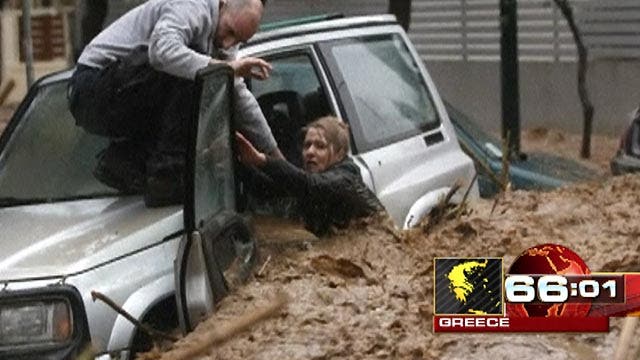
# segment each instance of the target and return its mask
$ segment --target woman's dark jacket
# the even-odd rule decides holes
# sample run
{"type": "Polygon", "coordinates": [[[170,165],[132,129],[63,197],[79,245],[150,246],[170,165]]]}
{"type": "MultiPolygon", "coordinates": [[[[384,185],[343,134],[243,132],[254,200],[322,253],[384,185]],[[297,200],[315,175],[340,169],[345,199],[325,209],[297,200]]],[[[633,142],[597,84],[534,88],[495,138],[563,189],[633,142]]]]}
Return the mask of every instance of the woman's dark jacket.
{"type": "Polygon", "coordinates": [[[270,188],[278,193],[287,193],[297,198],[301,215],[308,230],[319,236],[324,235],[334,226],[340,228],[347,226],[350,220],[371,215],[384,209],[377,198],[363,183],[358,166],[351,159],[347,158],[333,165],[321,173],[311,173],[303,170],[282,159],[267,158],[267,163],[254,174],[254,182],[263,183],[259,186],[253,188],[270,188]]]}

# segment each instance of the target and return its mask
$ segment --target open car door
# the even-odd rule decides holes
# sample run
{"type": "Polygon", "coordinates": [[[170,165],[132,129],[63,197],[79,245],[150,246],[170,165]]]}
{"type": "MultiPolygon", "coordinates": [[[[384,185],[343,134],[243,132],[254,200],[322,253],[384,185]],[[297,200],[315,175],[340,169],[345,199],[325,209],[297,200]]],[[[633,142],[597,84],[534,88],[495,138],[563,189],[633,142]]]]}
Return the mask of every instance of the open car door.
{"type": "Polygon", "coordinates": [[[175,262],[176,298],[181,329],[185,333],[189,332],[202,320],[213,312],[216,303],[220,300],[235,286],[249,275],[255,259],[255,242],[244,219],[236,213],[236,194],[237,190],[234,167],[234,157],[232,144],[233,128],[233,72],[227,65],[215,65],[201,71],[196,78],[196,88],[194,96],[198,99],[190,119],[185,179],[185,203],[184,212],[185,236],[181,241],[175,262]]]}

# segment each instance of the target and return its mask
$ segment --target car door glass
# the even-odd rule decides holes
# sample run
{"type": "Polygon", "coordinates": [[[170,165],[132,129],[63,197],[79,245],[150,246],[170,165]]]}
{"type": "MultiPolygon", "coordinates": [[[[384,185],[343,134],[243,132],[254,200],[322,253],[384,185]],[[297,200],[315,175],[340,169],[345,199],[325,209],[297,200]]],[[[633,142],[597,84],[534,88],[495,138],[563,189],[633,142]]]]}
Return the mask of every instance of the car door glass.
{"type": "Polygon", "coordinates": [[[195,224],[199,224],[224,210],[235,210],[235,184],[233,164],[233,155],[231,143],[231,106],[229,93],[231,89],[226,76],[212,76],[204,77],[202,87],[198,121],[194,167],[194,206],[195,224]]]}
{"type": "Polygon", "coordinates": [[[317,90],[321,86],[313,64],[310,57],[306,54],[292,54],[292,55],[281,57],[281,56],[272,58],[266,57],[266,60],[269,61],[273,68],[269,78],[263,81],[254,81],[252,84],[252,91],[257,98],[267,93],[284,90],[290,90],[295,91],[301,95],[304,95],[317,90]]]}
{"type": "Polygon", "coordinates": [[[39,86],[33,99],[21,116],[20,121],[0,155],[0,198],[13,198],[17,200],[34,200],[51,201],[102,195],[117,194],[116,190],[108,187],[96,180],[92,173],[97,163],[96,156],[109,143],[106,138],[89,134],[77,126],[68,108],[67,91],[67,81],[59,81],[54,83],[39,86]]]}
{"type": "Polygon", "coordinates": [[[399,35],[377,35],[357,38],[345,39],[323,44],[323,54],[328,57],[334,69],[342,77],[337,86],[343,97],[347,96],[353,105],[352,110],[346,109],[356,137],[359,152],[370,150],[421,133],[438,125],[439,121],[433,102],[419,69],[407,47],[399,35]]]}

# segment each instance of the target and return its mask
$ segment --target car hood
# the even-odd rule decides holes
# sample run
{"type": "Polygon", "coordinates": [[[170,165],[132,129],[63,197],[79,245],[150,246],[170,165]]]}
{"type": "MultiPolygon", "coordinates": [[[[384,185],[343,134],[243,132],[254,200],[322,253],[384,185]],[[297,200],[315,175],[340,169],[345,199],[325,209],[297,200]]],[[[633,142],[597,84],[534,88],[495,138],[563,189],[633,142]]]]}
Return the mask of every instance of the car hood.
{"type": "Polygon", "coordinates": [[[107,262],[159,242],[183,229],[182,207],[178,206],[150,209],[145,207],[141,197],[118,197],[112,198],[71,201],[58,203],[20,206],[0,209],[0,281],[71,275],[107,262]]]}

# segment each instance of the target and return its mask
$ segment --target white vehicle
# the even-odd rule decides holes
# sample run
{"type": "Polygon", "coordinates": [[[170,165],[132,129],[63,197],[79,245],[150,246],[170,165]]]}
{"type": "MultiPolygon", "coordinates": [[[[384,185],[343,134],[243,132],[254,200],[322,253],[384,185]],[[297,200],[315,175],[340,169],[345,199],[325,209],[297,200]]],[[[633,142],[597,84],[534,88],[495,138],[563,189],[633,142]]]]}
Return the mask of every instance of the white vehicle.
{"type": "MultiPolygon", "coordinates": [[[[149,339],[103,303],[92,301],[92,290],[103,293],[140,320],[162,329],[179,325],[187,332],[213,309],[213,304],[229,291],[228,276],[247,276],[252,265],[255,244],[243,217],[238,213],[244,198],[235,167],[232,144],[232,74],[225,65],[204,69],[197,78],[200,101],[192,119],[186,178],[187,189],[184,205],[152,209],[145,207],[141,196],[123,196],[92,177],[96,154],[106,146],[108,140],[86,133],[77,126],[68,110],[66,92],[70,71],[43,78],[32,88],[0,139],[0,343],[0,358],[43,359],[74,358],[91,343],[98,359],[124,358],[144,348],[149,339]]],[[[372,188],[400,227],[415,225],[458,180],[471,189],[470,198],[479,196],[472,161],[461,151],[441,99],[409,39],[391,15],[317,21],[260,32],[241,51],[241,55],[263,56],[275,66],[269,80],[249,83],[271,125],[283,153],[294,163],[299,162],[299,129],[319,115],[334,113],[347,121],[352,129],[352,157],[361,169],[364,180],[372,188]]]]}

